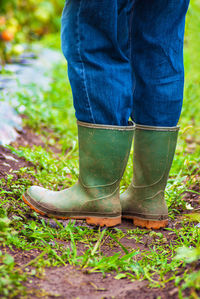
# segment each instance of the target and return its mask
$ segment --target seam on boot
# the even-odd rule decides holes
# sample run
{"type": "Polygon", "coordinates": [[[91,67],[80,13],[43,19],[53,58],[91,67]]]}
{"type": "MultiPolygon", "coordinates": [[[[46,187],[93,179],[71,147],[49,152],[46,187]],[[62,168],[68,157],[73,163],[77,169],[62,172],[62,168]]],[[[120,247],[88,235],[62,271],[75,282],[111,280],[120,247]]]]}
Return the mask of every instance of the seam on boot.
{"type": "Polygon", "coordinates": [[[120,178],[119,178],[115,181],[111,183],[104,185],[97,185],[93,186],[85,185],[82,180],[81,177],[80,175],[79,180],[81,184],[84,188],[88,189],[92,188],[90,189],[94,188],[107,187],[111,186],[115,184],[120,180],[122,179],[120,178]]]}
{"type": "Polygon", "coordinates": [[[90,123],[84,122],[77,120],[77,124],[80,126],[90,128],[101,129],[110,130],[129,131],[133,131],[135,128],[135,124],[132,122],[131,121],[129,126],[124,126],[108,125],[98,124],[94,123],[90,123]]]}
{"type": "Polygon", "coordinates": [[[135,124],[137,125],[135,125],[136,129],[143,130],[159,131],[178,131],[180,128],[180,126],[168,127],[151,126],[143,125],[135,124]]]}

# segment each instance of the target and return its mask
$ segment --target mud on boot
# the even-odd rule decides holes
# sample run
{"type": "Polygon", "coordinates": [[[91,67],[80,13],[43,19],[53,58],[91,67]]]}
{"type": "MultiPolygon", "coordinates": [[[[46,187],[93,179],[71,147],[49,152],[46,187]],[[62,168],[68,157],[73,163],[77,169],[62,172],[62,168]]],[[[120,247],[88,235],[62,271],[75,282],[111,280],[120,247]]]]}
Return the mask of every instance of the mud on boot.
{"type": "Polygon", "coordinates": [[[79,169],[80,173],[78,182],[70,188],[60,191],[51,191],[41,187],[33,186],[28,189],[23,196],[24,202],[37,212],[43,215],[60,219],[86,219],[88,224],[103,226],[114,226],[121,223],[121,207],[119,197],[119,185],[126,166],[130,151],[133,135],[134,127],[132,123],[128,126],[112,126],[91,124],[78,121],[79,157],[79,169]]]}

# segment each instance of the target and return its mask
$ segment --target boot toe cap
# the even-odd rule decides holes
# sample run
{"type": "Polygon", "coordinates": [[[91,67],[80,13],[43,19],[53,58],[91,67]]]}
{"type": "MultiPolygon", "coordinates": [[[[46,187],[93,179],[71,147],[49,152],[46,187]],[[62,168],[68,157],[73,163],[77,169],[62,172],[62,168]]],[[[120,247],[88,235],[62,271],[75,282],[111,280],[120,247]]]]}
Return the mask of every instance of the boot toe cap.
{"type": "Polygon", "coordinates": [[[35,186],[31,186],[27,191],[28,196],[30,196],[33,200],[37,202],[41,202],[45,197],[46,191],[47,190],[41,187],[35,186]]]}

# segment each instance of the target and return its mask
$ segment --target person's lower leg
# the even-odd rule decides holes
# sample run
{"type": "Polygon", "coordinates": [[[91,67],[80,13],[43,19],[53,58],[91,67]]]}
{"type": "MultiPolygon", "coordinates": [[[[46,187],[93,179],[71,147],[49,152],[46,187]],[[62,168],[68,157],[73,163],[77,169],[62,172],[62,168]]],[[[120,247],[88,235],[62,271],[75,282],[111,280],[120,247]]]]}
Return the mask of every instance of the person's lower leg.
{"type": "Polygon", "coordinates": [[[127,126],[132,109],[132,85],[130,59],[130,37],[129,33],[130,27],[129,20],[132,0],[111,0],[113,1],[104,0],[98,1],[78,0],[66,2],[62,18],[62,46],[63,52],[68,62],[68,73],[72,89],[74,105],[77,119],[80,121],[99,124],[127,126]]]}
{"type": "Polygon", "coordinates": [[[132,218],[137,225],[156,228],[167,226],[167,207],[164,197],[164,193],[175,150],[178,131],[177,123],[181,112],[183,93],[184,78],[183,57],[183,44],[185,17],[189,1],[187,0],[181,0],[177,2],[172,0],[155,0],[151,1],[145,0],[141,0],[136,2],[133,12],[132,37],[132,66],[135,77],[135,88],[133,98],[133,110],[132,117],[136,124],[134,143],[133,170],[133,179],[131,184],[127,191],[121,196],[122,212],[122,216],[132,218]]]}
{"type": "Polygon", "coordinates": [[[63,52],[68,61],[68,72],[73,94],[74,105],[78,121],[79,137],[79,156],[80,172],[79,181],[71,188],[58,192],[47,190],[43,188],[34,186],[27,190],[23,197],[25,202],[33,209],[41,214],[58,218],[72,218],[85,219],[89,223],[100,225],[112,226],[121,222],[121,208],[119,198],[119,183],[128,159],[133,135],[133,125],[128,126],[128,121],[132,108],[131,94],[132,86],[129,58],[129,50],[128,46],[129,38],[129,29],[128,22],[130,9],[127,0],[99,1],[73,0],[66,3],[62,19],[62,46],[63,52]]]}

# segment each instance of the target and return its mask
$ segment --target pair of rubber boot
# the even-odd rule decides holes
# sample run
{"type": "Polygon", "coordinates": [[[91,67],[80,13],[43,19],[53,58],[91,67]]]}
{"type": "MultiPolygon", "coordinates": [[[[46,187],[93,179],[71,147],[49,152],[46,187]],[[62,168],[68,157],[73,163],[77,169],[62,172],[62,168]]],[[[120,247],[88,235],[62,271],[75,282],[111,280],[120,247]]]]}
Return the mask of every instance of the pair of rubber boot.
{"type": "Polygon", "coordinates": [[[86,219],[87,223],[90,224],[110,227],[121,223],[121,217],[133,219],[134,223],[139,226],[158,229],[167,225],[168,221],[168,210],[164,197],[164,193],[176,146],[178,130],[178,127],[167,128],[165,127],[154,127],[131,124],[125,127],[90,124],[78,121],[79,159],[79,170],[80,172],[78,181],[73,187],[57,192],[34,186],[30,187],[23,196],[24,201],[33,209],[40,214],[60,219],[86,219]],[[119,187],[128,159],[133,138],[134,133],[133,177],[132,181],[126,192],[119,196],[119,187]]]}

